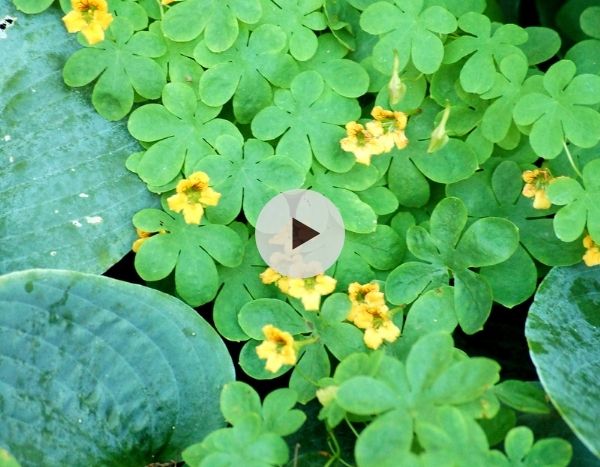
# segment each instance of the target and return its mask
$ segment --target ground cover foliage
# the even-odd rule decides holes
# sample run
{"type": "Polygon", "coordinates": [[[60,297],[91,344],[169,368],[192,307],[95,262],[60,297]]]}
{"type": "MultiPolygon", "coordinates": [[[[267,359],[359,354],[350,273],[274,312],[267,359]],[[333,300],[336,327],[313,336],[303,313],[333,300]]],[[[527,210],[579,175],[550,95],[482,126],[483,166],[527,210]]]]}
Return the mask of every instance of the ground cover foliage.
{"type": "Polygon", "coordinates": [[[141,0],[0,0],[0,13],[17,19],[4,25],[0,54],[5,62],[0,77],[0,347],[0,466],[107,465],[216,465],[499,466],[600,466],[600,435],[594,424],[600,415],[600,93],[600,1],[590,0],[522,2],[515,0],[141,0]],[[347,236],[339,260],[323,274],[305,280],[283,276],[263,263],[253,236],[261,206],[279,192],[299,188],[319,191],[339,207],[347,236]],[[528,313],[524,332],[538,379],[523,381],[508,376],[497,360],[461,349],[461,342],[511,313],[528,313]],[[113,264],[133,263],[135,273],[122,282],[102,276],[113,264]]]}

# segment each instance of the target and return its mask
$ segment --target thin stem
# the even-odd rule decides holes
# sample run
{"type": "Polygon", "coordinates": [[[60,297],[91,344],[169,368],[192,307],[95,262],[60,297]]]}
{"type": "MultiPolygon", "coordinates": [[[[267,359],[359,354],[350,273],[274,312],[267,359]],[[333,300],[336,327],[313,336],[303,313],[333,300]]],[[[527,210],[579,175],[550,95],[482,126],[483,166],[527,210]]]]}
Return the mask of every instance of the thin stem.
{"type": "Polygon", "coordinates": [[[359,434],[354,427],[352,423],[348,420],[347,415],[344,419],[346,423],[349,427],[353,433],[358,439],[359,435],[359,434]]]}
{"type": "Polygon", "coordinates": [[[563,146],[569,161],[573,169],[577,175],[581,178],[583,178],[582,174],[575,163],[575,162],[571,153],[566,143],[566,141],[563,141],[563,146]]]}

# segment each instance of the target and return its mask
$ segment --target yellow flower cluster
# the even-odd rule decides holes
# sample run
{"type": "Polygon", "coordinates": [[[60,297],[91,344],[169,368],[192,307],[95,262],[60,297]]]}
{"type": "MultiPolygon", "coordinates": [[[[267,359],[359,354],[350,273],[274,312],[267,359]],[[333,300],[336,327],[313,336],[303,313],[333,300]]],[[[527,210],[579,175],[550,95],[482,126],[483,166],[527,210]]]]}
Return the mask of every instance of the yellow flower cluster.
{"type": "Polygon", "coordinates": [[[63,17],[63,21],[68,32],[71,33],[81,31],[87,41],[91,45],[103,41],[105,36],[104,32],[109,26],[113,19],[112,15],[108,12],[108,5],[106,0],[70,0],[73,10],[63,17]]]}
{"type": "Polygon", "coordinates": [[[322,296],[330,294],[335,290],[336,280],[331,277],[322,274],[312,277],[302,279],[300,278],[291,278],[280,274],[271,268],[267,268],[264,272],[259,275],[264,284],[275,284],[284,293],[294,298],[300,299],[305,309],[309,311],[315,311],[319,310],[322,296]]]}
{"type": "Polygon", "coordinates": [[[596,244],[593,240],[590,235],[586,235],[583,240],[583,245],[587,250],[583,257],[584,264],[589,267],[593,266],[600,265],[600,245],[596,244]]]}
{"type": "Polygon", "coordinates": [[[168,207],[173,211],[178,213],[183,211],[184,221],[189,224],[200,224],[204,211],[204,207],[209,206],[217,206],[221,195],[209,186],[209,176],[203,172],[199,171],[192,174],[186,179],[180,180],[176,187],[176,193],[167,199],[168,207]]]}
{"type": "Polygon", "coordinates": [[[355,282],[349,285],[348,293],[351,303],[351,308],[346,320],[353,323],[359,328],[365,330],[364,341],[367,346],[372,349],[378,349],[384,341],[393,342],[400,336],[400,329],[391,321],[391,313],[385,302],[384,294],[380,291],[378,283],[371,283],[363,285],[355,282]]]}
{"type": "Polygon", "coordinates": [[[266,370],[275,373],[284,365],[294,365],[297,360],[297,351],[294,339],[290,333],[283,331],[268,323],[262,329],[265,339],[260,345],[256,347],[256,351],[259,358],[267,360],[265,366],[266,370]]]}
{"type": "Polygon", "coordinates": [[[536,169],[523,172],[522,178],[525,183],[522,193],[525,197],[534,198],[533,207],[536,209],[547,209],[551,207],[551,203],[546,193],[546,189],[549,183],[554,179],[548,169],[536,169]]]}
{"type": "Polygon", "coordinates": [[[407,116],[403,112],[386,110],[379,106],[375,106],[370,114],[374,120],[368,122],[364,125],[353,121],[346,124],[347,136],[340,141],[341,148],[348,152],[352,152],[355,156],[358,163],[370,165],[372,156],[390,152],[395,147],[399,149],[405,148],[408,144],[408,140],[404,132],[407,122],[407,116]]]}

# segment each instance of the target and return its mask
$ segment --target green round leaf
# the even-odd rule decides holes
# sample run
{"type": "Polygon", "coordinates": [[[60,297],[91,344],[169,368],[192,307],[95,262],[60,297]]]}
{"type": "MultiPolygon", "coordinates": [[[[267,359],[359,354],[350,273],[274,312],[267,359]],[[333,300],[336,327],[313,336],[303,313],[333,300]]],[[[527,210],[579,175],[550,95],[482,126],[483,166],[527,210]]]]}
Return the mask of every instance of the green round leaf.
{"type": "Polygon", "coordinates": [[[151,289],[103,277],[58,270],[30,270],[3,276],[0,280],[0,398],[3,402],[0,445],[7,446],[19,461],[26,465],[107,465],[136,466],[179,457],[181,450],[223,424],[217,405],[220,387],[233,378],[233,366],[227,351],[217,334],[195,311],[176,299],[151,289]]]}

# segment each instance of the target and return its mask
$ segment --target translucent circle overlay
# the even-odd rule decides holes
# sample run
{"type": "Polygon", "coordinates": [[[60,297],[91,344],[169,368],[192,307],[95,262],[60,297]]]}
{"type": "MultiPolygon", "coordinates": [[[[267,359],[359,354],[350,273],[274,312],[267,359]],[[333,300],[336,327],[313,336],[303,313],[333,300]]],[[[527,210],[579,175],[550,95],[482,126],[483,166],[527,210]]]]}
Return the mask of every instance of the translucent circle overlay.
{"type": "Polygon", "coordinates": [[[266,263],[282,275],[298,278],[312,277],[323,272],[335,262],[340,254],[344,243],[345,233],[344,223],[337,207],[327,198],[321,194],[311,190],[291,190],[273,197],[261,210],[256,223],[256,241],[259,252],[266,263]],[[295,236],[297,244],[307,236],[312,237],[293,248],[295,236]]]}

